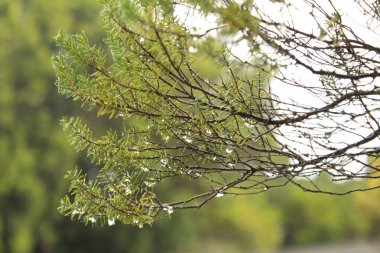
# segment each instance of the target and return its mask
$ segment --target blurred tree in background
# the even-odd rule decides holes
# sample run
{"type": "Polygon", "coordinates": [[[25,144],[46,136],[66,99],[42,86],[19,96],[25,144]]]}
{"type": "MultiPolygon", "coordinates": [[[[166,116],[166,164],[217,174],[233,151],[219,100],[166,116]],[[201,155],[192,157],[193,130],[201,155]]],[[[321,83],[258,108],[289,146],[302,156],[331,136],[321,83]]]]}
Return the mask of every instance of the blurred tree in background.
{"type": "MultiPolygon", "coordinates": [[[[306,193],[291,187],[287,187],[280,192],[277,191],[271,192],[269,198],[271,203],[281,210],[284,236],[284,243],[289,244],[305,245],[306,244],[327,242],[342,241],[348,238],[355,238],[359,239],[364,238],[368,233],[371,224],[369,220],[365,218],[359,205],[355,200],[353,195],[348,195],[339,197],[331,195],[316,195],[312,193],[306,193]]],[[[349,189],[354,186],[351,184],[336,184],[329,182],[328,175],[322,175],[315,183],[329,186],[330,189],[336,191],[349,189]]]]}
{"type": "MultiPolygon", "coordinates": [[[[362,192],[355,194],[354,199],[358,205],[364,218],[370,221],[370,234],[372,237],[380,235],[380,191],[375,191],[367,193],[362,192]]],[[[369,157],[369,163],[376,168],[380,168],[380,161],[379,157],[369,157]]],[[[368,179],[365,182],[369,188],[376,184],[376,179],[368,179]]]]}
{"type": "Polygon", "coordinates": [[[70,107],[64,106],[61,98],[57,96],[52,87],[54,77],[50,65],[50,55],[55,49],[55,43],[52,39],[56,33],[57,28],[62,26],[73,32],[85,29],[92,35],[96,35],[93,24],[95,21],[93,13],[98,11],[98,6],[89,1],[58,1],[24,0],[8,1],[0,1],[0,78],[1,82],[0,87],[0,155],[1,159],[0,170],[0,252],[47,252],[50,247],[59,241],[57,226],[63,220],[56,215],[57,196],[65,189],[65,183],[61,181],[65,168],[72,166],[77,156],[68,149],[56,120],[66,111],[71,111],[70,107]]]}
{"type": "Polygon", "coordinates": [[[55,44],[52,39],[58,27],[63,26],[72,32],[87,28],[89,33],[95,35],[94,27],[95,19],[93,13],[98,11],[98,7],[90,1],[58,1],[24,0],[8,1],[0,1],[0,83],[0,130],[1,134],[0,143],[0,217],[0,252],[22,252],[45,251],[58,240],[55,226],[63,219],[58,218],[54,210],[57,203],[57,198],[66,185],[61,180],[65,168],[72,166],[76,156],[68,149],[66,142],[56,121],[64,112],[72,111],[68,106],[64,106],[62,100],[51,87],[55,79],[50,66],[50,53],[55,50],[55,44]]]}
{"type": "MultiPolygon", "coordinates": [[[[170,219],[159,219],[154,227],[134,228],[117,224],[111,227],[85,227],[59,215],[56,209],[60,198],[69,187],[63,179],[64,172],[76,164],[90,174],[94,172],[93,166],[85,157],[77,157],[57,123],[59,118],[67,114],[81,114],[91,125],[96,124],[96,132],[100,133],[108,127],[118,128],[139,125],[126,119],[122,126],[114,121],[100,120],[93,115],[80,113],[76,105],[70,104],[58,95],[54,86],[55,79],[50,60],[51,54],[56,51],[54,37],[60,27],[71,34],[86,30],[92,44],[100,44],[103,37],[98,20],[99,4],[92,0],[71,1],[61,0],[1,0],[0,5],[0,196],[0,253],[44,253],[131,252],[135,253],[154,252],[254,252],[275,250],[283,245],[303,244],[361,238],[371,232],[373,237],[380,233],[374,224],[379,220],[376,211],[366,212],[368,203],[377,198],[376,192],[360,197],[367,198],[364,202],[349,195],[343,199],[327,196],[306,195],[295,188],[270,192],[264,195],[234,199],[227,196],[213,201],[206,209],[173,213],[170,219]]],[[[212,81],[218,78],[219,67],[210,68],[220,42],[211,40],[199,45],[196,56],[198,60],[195,67],[212,81]]],[[[181,197],[188,192],[180,189],[180,185],[189,183],[185,180],[171,183],[157,190],[171,198],[181,197]]],[[[343,185],[334,185],[334,187],[346,187],[343,185]]]]}

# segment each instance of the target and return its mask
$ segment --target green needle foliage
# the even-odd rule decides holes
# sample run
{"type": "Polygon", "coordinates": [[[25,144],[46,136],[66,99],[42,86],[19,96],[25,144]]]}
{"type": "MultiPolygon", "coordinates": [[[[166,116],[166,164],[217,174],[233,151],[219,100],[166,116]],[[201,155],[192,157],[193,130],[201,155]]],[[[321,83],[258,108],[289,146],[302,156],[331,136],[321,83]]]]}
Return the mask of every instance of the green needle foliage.
{"type": "MultiPolygon", "coordinates": [[[[174,3],[127,2],[103,1],[102,23],[106,33],[105,43],[111,53],[98,46],[91,46],[85,33],[70,35],[60,32],[57,36],[57,43],[61,53],[53,57],[53,64],[57,77],[58,91],[76,101],[80,101],[84,107],[97,110],[98,116],[106,116],[138,123],[119,132],[111,130],[98,139],[93,137],[92,131],[81,120],[74,118],[64,118],[61,123],[72,145],[79,151],[85,151],[100,168],[96,178],[88,178],[78,170],[71,171],[66,177],[71,180],[70,195],[61,201],[60,212],[87,222],[112,223],[116,220],[129,224],[151,224],[161,211],[170,214],[174,209],[199,207],[212,198],[219,197],[257,172],[253,167],[250,154],[261,150],[252,138],[254,132],[260,131],[252,121],[243,117],[262,107],[269,107],[269,103],[252,100],[253,96],[267,96],[264,81],[269,74],[258,70],[252,79],[242,79],[237,76],[238,65],[233,63],[223,45],[219,45],[219,58],[212,63],[228,73],[220,76],[214,81],[198,74],[193,67],[195,60],[194,54],[191,50],[199,36],[193,36],[173,13],[174,3]],[[156,186],[166,179],[175,177],[206,180],[210,186],[206,191],[186,199],[169,203],[161,201],[155,192],[156,186]]],[[[254,193],[267,190],[260,182],[250,187],[254,193]]],[[[258,162],[267,163],[268,159],[262,154],[258,162]]],[[[257,139],[264,137],[255,135],[257,139]]]]}
{"type": "MultiPolygon", "coordinates": [[[[368,144],[379,135],[380,130],[372,127],[379,124],[372,114],[379,91],[376,87],[368,89],[367,77],[377,78],[376,68],[377,60],[366,55],[377,54],[377,49],[358,40],[354,43],[349,39],[354,32],[341,23],[341,15],[336,11],[331,16],[311,1],[305,1],[314,12],[310,12],[316,22],[315,26],[323,34],[319,36],[291,25],[288,21],[276,22],[252,1],[235,2],[231,1],[133,1],[103,0],[102,23],[106,35],[104,42],[106,46],[91,45],[85,33],[70,35],[60,31],[56,38],[60,53],[52,58],[57,78],[57,86],[60,93],[82,104],[84,108],[97,111],[97,115],[124,122],[124,128],[108,131],[104,136],[96,137],[88,126],[78,118],[63,118],[62,125],[76,151],[85,151],[98,169],[97,175],[88,176],[75,169],[66,176],[71,182],[69,195],[61,201],[60,211],[86,223],[113,224],[116,220],[141,227],[145,224],[150,224],[162,214],[169,215],[176,209],[199,208],[212,199],[227,194],[232,195],[255,194],[291,183],[306,191],[340,194],[364,189],[359,188],[338,193],[322,189],[312,178],[323,172],[329,174],[333,181],[377,177],[376,170],[367,172],[366,163],[360,162],[361,169],[354,172],[345,170],[344,166],[354,162],[362,161],[361,156],[375,153],[377,148],[368,148],[368,144]],[[301,89],[318,98],[322,106],[293,101],[281,101],[270,89],[267,84],[271,76],[293,88],[301,89]],[[202,33],[194,32],[184,24],[176,10],[183,7],[194,13],[216,17],[216,26],[202,33]],[[179,200],[162,199],[159,186],[173,179],[189,192],[179,200]],[[320,80],[319,84],[310,84],[281,72],[278,67],[297,66],[320,80]],[[245,41],[249,45],[247,60],[233,54],[233,45],[245,41]],[[352,135],[349,141],[336,140],[335,135],[352,135]],[[360,127],[367,133],[355,136],[356,127],[360,127]],[[213,76],[206,74],[204,68],[216,69],[213,76]],[[352,106],[361,107],[358,111],[352,112],[352,106]]],[[[267,1],[276,7],[291,8],[285,1],[267,1]]],[[[359,6],[365,10],[365,6],[357,2],[359,6]]]]}

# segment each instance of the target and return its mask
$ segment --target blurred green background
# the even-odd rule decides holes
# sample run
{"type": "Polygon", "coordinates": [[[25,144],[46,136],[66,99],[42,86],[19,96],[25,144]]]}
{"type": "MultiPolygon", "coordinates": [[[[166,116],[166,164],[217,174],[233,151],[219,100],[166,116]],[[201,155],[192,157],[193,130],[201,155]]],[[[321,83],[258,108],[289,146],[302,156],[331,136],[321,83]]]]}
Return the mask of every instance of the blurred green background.
{"type": "MultiPolygon", "coordinates": [[[[174,213],[170,219],[161,220],[152,227],[137,228],[119,225],[100,228],[83,225],[57,213],[58,202],[67,189],[68,182],[63,179],[66,170],[76,166],[91,169],[91,165],[83,155],[74,153],[61,130],[58,120],[63,116],[85,114],[79,105],[59,96],[54,85],[55,77],[50,64],[51,55],[56,51],[54,37],[60,28],[72,33],[86,30],[93,43],[102,43],[102,32],[97,20],[100,6],[95,0],[0,0],[0,253],[15,253],[114,252],[118,253],[171,252],[280,252],[283,248],[313,245],[323,243],[345,243],[349,241],[361,241],[374,240],[380,235],[380,192],[376,191],[339,197],[317,195],[303,192],[291,187],[270,191],[264,194],[233,199],[228,197],[218,198],[202,209],[174,213]]],[[[86,115],[87,121],[95,121],[100,130],[111,123],[86,115]]],[[[342,184],[330,187],[349,187],[342,184]]],[[[325,182],[322,176],[320,183],[325,182]]]]}

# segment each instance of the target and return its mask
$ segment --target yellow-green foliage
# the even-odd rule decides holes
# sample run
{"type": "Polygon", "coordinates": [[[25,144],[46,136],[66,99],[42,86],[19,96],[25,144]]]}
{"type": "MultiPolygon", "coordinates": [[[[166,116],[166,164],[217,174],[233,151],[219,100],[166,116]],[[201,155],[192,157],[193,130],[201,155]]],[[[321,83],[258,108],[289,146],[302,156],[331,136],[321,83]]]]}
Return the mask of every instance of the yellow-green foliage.
{"type": "MultiPolygon", "coordinates": [[[[105,116],[127,122],[137,120],[140,124],[116,132],[111,130],[99,138],[94,138],[89,127],[74,118],[61,120],[72,145],[79,151],[85,151],[92,160],[101,167],[94,184],[75,171],[68,176],[72,182],[70,192],[75,198],[67,198],[61,202],[61,211],[85,221],[89,220],[103,224],[108,220],[116,220],[141,226],[145,223],[151,224],[158,214],[166,212],[170,214],[176,209],[190,208],[225,192],[252,177],[261,179],[249,187],[253,194],[267,190],[263,181],[267,180],[263,168],[267,166],[269,153],[279,157],[280,152],[266,148],[266,142],[273,141],[263,133],[267,130],[254,122],[252,111],[274,106],[257,98],[267,98],[266,83],[272,71],[264,66],[260,68],[242,68],[238,61],[229,56],[226,44],[206,35],[199,44],[173,13],[173,2],[118,1],[103,1],[102,24],[106,34],[106,50],[98,45],[92,46],[85,33],[70,35],[60,31],[56,37],[60,52],[52,59],[57,78],[56,84],[60,93],[82,103],[84,107],[97,111],[98,116],[105,116]],[[201,188],[204,192],[184,201],[162,200],[155,193],[154,186],[175,177],[207,182],[211,189],[201,188]],[[124,196],[117,197],[115,189],[124,184],[124,196]],[[189,47],[199,47],[199,53],[190,52],[189,47]],[[100,201],[93,205],[94,198],[100,201]],[[123,209],[125,213],[115,212],[123,209]],[[254,143],[259,139],[261,144],[254,143]]],[[[285,165],[282,160],[278,166],[285,165]]]]}
{"type": "Polygon", "coordinates": [[[20,253],[35,252],[37,245],[53,245],[56,240],[57,232],[53,228],[58,218],[56,207],[65,185],[62,179],[66,168],[72,166],[75,155],[68,147],[67,143],[57,122],[62,112],[62,99],[58,98],[53,86],[54,76],[50,61],[51,55],[55,48],[54,36],[59,26],[73,32],[79,29],[87,29],[92,33],[93,29],[88,24],[93,11],[97,12],[97,6],[90,1],[82,1],[78,3],[63,0],[51,1],[42,0],[14,1],[5,0],[0,2],[0,155],[0,252],[9,252],[20,253]],[[81,18],[74,16],[75,10],[81,18]]]}

